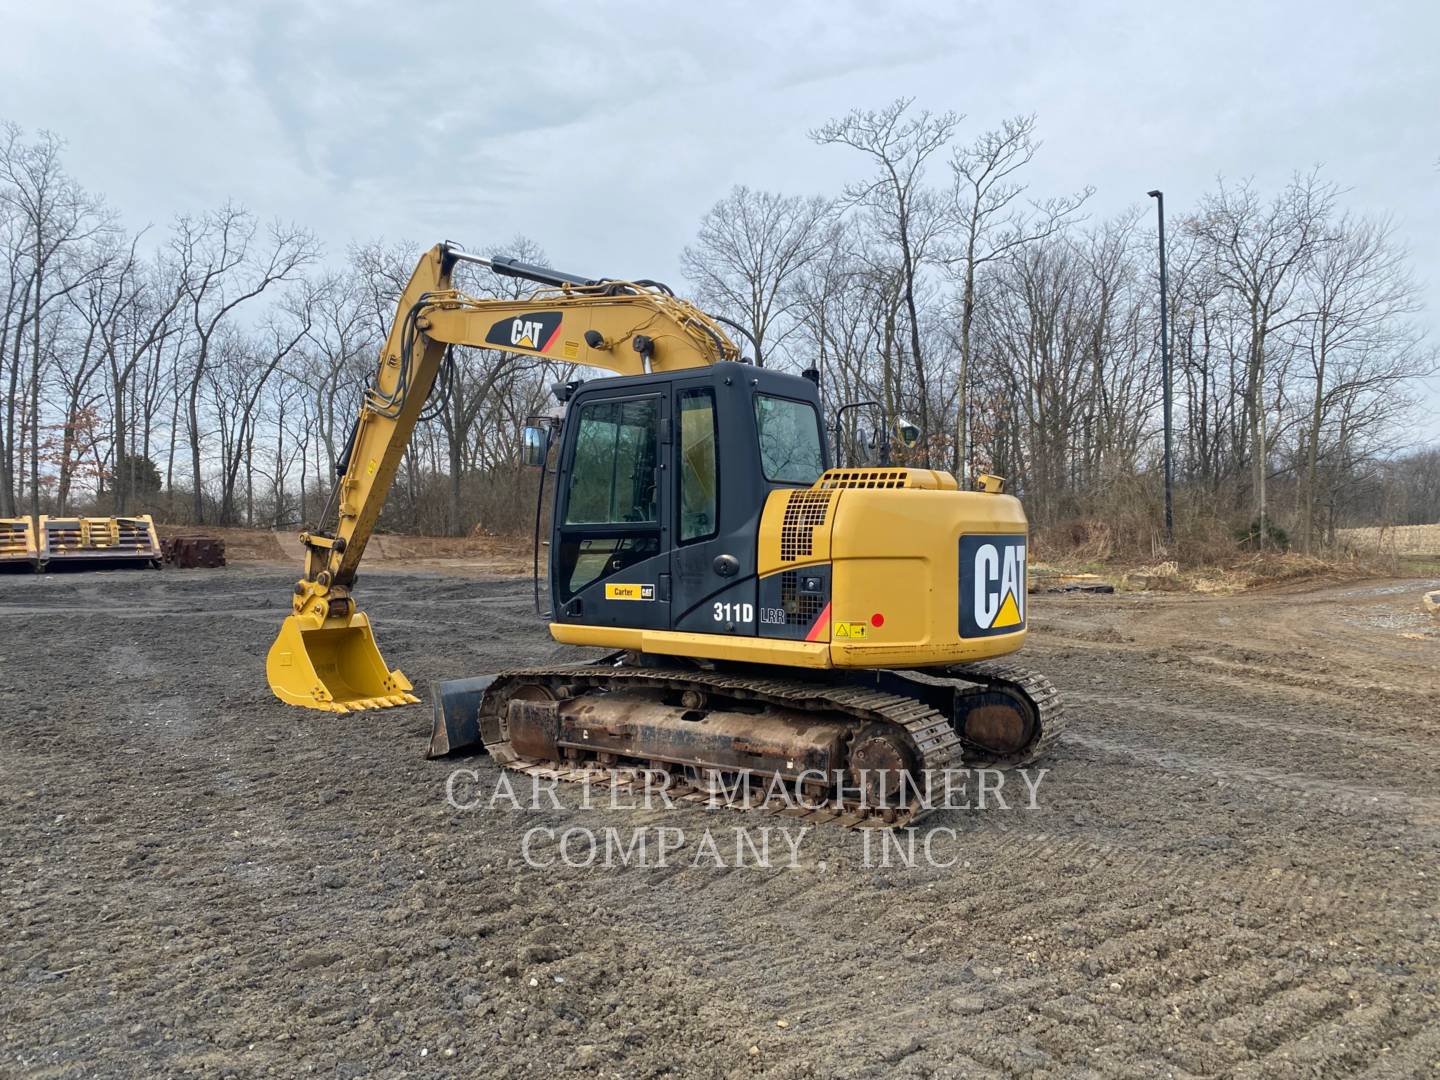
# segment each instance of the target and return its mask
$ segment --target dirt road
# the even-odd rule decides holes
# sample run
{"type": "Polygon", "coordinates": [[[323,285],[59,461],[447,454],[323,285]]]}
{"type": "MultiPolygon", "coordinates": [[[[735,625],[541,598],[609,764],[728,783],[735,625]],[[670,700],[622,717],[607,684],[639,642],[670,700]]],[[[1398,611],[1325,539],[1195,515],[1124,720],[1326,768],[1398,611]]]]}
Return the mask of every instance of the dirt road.
{"type": "MultiPolygon", "coordinates": [[[[453,809],[445,785],[456,765],[475,769],[466,792],[494,790],[487,761],[425,762],[428,706],[335,718],[280,706],[267,692],[261,662],[289,598],[289,568],[236,566],[216,572],[60,574],[0,580],[0,1076],[323,1075],[926,1077],[1045,1076],[1423,1077],[1439,1072],[1440,641],[1415,609],[1422,582],[1354,584],[1230,597],[1034,597],[1031,666],[1047,671],[1072,702],[1073,726],[1036,790],[1037,809],[952,810],[930,818],[913,867],[851,832],[818,830],[801,837],[796,864],[721,866],[701,847],[704,830],[732,844],[733,812],[577,809],[578,789],[562,790],[562,809],[453,809]],[[566,866],[551,837],[573,827],[685,831],[665,865],[566,866]]],[[[531,616],[528,582],[370,571],[360,587],[387,656],[425,690],[431,680],[562,655],[531,616]]]]}

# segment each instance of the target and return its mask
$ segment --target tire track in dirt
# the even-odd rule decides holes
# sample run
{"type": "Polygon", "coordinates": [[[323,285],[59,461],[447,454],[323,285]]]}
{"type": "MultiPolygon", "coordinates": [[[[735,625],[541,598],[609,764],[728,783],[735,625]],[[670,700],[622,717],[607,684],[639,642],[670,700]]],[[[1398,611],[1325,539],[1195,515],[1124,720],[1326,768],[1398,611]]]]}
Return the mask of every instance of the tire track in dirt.
{"type": "MultiPolygon", "coordinates": [[[[928,820],[951,867],[866,865],[861,838],[838,830],[807,835],[798,869],[715,869],[682,859],[665,868],[528,868],[519,851],[527,828],[684,827],[691,856],[705,826],[726,838],[742,820],[731,812],[580,809],[572,790],[557,810],[459,812],[444,804],[445,776],[462,764],[493,784],[497,771],[483,759],[423,762],[428,709],[393,710],[338,719],[281,707],[264,687],[261,663],[289,594],[292,570],[235,567],[223,571],[57,577],[58,591],[30,578],[0,592],[6,663],[0,683],[0,983],[0,1068],[65,1078],[86,1074],[397,1074],[811,1076],[1423,1076],[1435,1072],[1440,955],[1435,884],[1434,776],[1440,735],[1412,706],[1436,687],[1436,671],[1380,629],[1309,630],[1403,606],[1404,593],[1287,594],[1279,617],[1259,597],[1082,603],[1036,596],[1033,617],[1056,627],[1027,654],[1076,704],[1075,734],[1052,754],[1036,810],[946,811],[928,820]],[[1219,615],[1235,622],[1211,662],[1163,663],[1219,615]],[[1292,650],[1329,682],[1297,687],[1268,674],[1292,650]],[[1075,638],[1105,630],[1146,643],[1075,638]]],[[[367,571],[360,590],[385,654],[417,683],[582,653],[553,645],[529,613],[529,582],[367,571]]]]}

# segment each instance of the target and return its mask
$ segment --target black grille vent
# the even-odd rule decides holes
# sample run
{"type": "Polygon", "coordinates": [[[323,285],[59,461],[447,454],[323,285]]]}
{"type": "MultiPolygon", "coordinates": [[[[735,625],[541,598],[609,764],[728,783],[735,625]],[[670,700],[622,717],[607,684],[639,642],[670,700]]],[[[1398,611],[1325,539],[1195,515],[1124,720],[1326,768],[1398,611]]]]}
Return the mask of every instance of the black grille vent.
{"type": "Polygon", "coordinates": [[[825,608],[824,599],[822,595],[800,592],[799,587],[800,571],[782,571],[781,580],[781,601],[787,625],[810,627],[825,608]]]}
{"type": "Polygon", "coordinates": [[[781,540],[781,561],[792,561],[813,554],[813,529],[825,525],[832,496],[828,491],[805,490],[791,490],[782,521],[781,540]]]}
{"type": "Polygon", "coordinates": [[[863,488],[897,489],[912,487],[909,469],[904,468],[888,469],[835,469],[827,471],[818,482],[818,486],[828,489],[863,488]]]}

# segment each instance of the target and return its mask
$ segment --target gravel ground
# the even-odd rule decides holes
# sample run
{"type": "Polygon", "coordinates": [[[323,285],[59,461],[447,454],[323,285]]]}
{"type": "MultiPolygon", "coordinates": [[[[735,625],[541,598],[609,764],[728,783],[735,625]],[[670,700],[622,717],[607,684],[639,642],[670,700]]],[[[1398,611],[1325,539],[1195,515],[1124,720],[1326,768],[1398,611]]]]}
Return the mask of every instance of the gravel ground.
{"type": "MultiPolygon", "coordinates": [[[[923,823],[914,865],[862,835],[831,828],[804,833],[794,863],[733,866],[735,826],[761,827],[728,811],[583,808],[578,787],[560,791],[561,808],[457,810],[446,802],[447,777],[465,767],[464,791],[493,791],[497,773],[485,758],[427,763],[428,707],[335,717],[283,707],[266,690],[262,659],[289,599],[290,568],[255,564],[213,570],[0,577],[0,1076],[662,1076],[888,1077],[1433,1076],[1440,1072],[1436,879],[1440,876],[1440,638],[1414,614],[1424,581],[1299,588],[1242,596],[1035,596],[1028,660],[1064,690],[1074,718],[1028,808],[944,811],[923,823]],[[571,828],[684,831],[664,865],[566,866],[544,831],[571,828]]],[[[579,654],[554,646],[530,612],[529,581],[368,570],[360,590],[387,656],[417,682],[579,654]]]]}

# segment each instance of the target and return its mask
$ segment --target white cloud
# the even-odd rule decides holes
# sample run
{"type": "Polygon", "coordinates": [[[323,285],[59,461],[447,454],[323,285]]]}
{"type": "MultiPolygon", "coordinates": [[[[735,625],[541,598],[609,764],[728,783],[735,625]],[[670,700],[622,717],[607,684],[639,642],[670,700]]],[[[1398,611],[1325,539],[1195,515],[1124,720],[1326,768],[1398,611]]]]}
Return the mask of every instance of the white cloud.
{"type": "Polygon", "coordinates": [[[67,136],[71,171],[138,224],[236,199],[260,213],[311,223],[336,251],[355,237],[454,238],[482,250],[521,231],[538,239],[559,265],[602,273],[676,277],[678,256],[702,211],[736,182],[802,192],[835,191],[862,163],[840,149],[812,147],[804,133],[834,114],[912,94],[927,108],[965,111],[971,132],[1016,112],[1038,112],[1046,146],[1030,177],[1037,192],[1063,192],[1094,183],[1099,213],[1137,204],[1158,183],[1178,213],[1221,173],[1270,185],[1317,163],[1350,189],[1352,206],[1395,216],[1428,285],[1432,325],[1440,323],[1440,72],[1433,60],[1440,10],[1430,5],[1353,4],[1053,5],[810,3],[615,4],[537,3],[163,3],[10,4],[0,58],[0,116],[67,136]]]}

